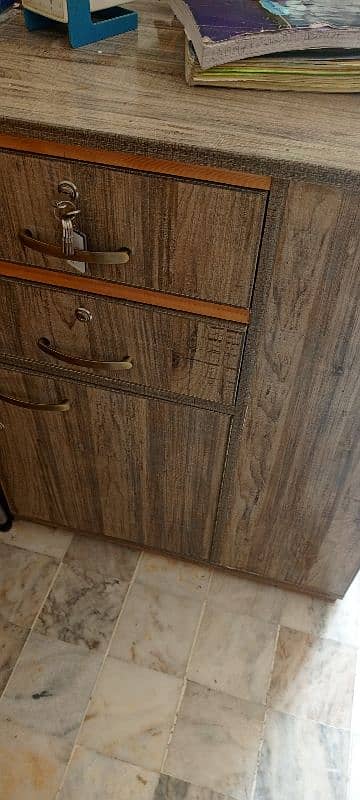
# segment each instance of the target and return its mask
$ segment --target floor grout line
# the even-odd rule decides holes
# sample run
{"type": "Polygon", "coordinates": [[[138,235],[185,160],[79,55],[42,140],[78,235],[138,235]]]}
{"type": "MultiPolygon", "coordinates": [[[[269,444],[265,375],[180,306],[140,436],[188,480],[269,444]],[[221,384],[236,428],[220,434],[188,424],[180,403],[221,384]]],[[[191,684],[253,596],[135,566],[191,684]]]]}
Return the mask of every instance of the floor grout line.
{"type": "Polygon", "coordinates": [[[271,666],[269,672],[269,676],[264,705],[264,717],[259,744],[252,788],[250,800],[254,800],[255,796],[256,786],[258,774],[264,742],[265,734],[265,729],[267,717],[270,707],[268,703],[272,677],[274,668],[281,627],[281,622],[277,622],[277,630],[275,638],[273,656],[271,666]]]}
{"type": "Polygon", "coordinates": [[[355,734],[353,728],[355,694],[356,692],[358,675],[360,670],[360,651],[358,648],[357,652],[354,687],[352,704],[351,717],[350,729],[349,744],[349,752],[348,759],[346,776],[347,780],[347,792],[346,794],[347,800],[351,800],[350,792],[351,788],[351,784],[353,764],[352,754],[353,744],[355,734]]]}
{"type": "Polygon", "coordinates": [[[23,644],[19,654],[10,672],[9,678],[1,693],[0,698],[3,697],[10,683],[19,661],[26,647],[33,632],[40,615],[52,589],[58,576],[63,563],[62,559],[58,564],[56,570],[52,579],[49,586],[31,625],[29,629],[28,634],[23,644]]]}
{"type": "Polygon", "coordinates": [[[197,642],[207,603],[214,573],[213,568],[210,572],[208,584],[201,608],[198,621],[187,661],[184,675],[182,688],[175,712],[174,720],[169,735],[163,758],[161,764],[160,771],[162,774],[166,762],[171,741],[174,733],[180,710],[184,697],[188,680],[188,673],[194,650],[197,642]]]}
{"type": "MultiPolygon", "coordinates": [[[[62,556],[58,562],[56,570],[45,595],[30,627],[29,626],[28,634],[17,657],[13,666],[10,670],[8,679],[0,695],[0,701],[6,690],[14,672],[32,633],[33,632],[39,617],[54,585],[59,574],[62,564],[73,540],[75,534],[72,534],[71,538],[62,556]]],[[[13,544],[8,545],[37,555],[43,555],[56,561],[56,558],[46,553],[39,553],[33,550],[13,544]]],[[[63,530],[59,528],[55,528],[53,532],[55,536],[57,530],[63,530]]],[[[23,626],[17,626],[21,628],[23,626]]]]}
{"type": "Polygon", "coordinates": [[[141,551],[132,576],[127,588],[122,605],[111,635],[109,639],[108,645],[105,651],[92,688],[89,697],[75,740],[60,783],[53,796],[53,800],[56,800],[63,786],[67,776],[68,771],[76,749],[79,745],[79,741],[85,720],[100,677],[102,673],[107,658],[109,654],[114,637],[121,617],[124,611],[130,593],[133,585],[134,584],[144,555],[144,551],[141,551]]]}

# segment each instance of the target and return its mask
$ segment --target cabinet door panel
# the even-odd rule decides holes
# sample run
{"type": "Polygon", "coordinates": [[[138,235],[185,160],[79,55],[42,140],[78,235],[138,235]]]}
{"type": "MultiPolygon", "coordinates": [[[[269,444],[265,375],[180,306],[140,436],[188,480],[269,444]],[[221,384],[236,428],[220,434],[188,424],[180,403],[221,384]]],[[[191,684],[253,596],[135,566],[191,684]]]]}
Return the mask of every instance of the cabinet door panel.
{"type": "Polygon", "coordinates": [[[257,319],[257,305],[262,306],[261,292],[255,292],[254,327],[250,330],[242,375],[249,375],[247,386],[239,382],[246,414],[242,430],[232,442],[218,529],[214,542],[213,557],[215,562],[250,572],[272,580],[287,582],[309,591],[339,596],[343,595],[360,565],[360,379],[359,364],[360,342],[360,196],[345,190],[295,183],[289,189],[279,239],[277,244],[269,293],[263,315],[257,319]]]}
{"type": "Polygon", "coordinates": [[[65,412],[22,409],[0,401],[0,421],[6,426],[0,432],[0,479],[13,513],[77,529],[104,534],[182,554],[206,559],[209,555],[229,429],[229,417],[217,413],[91,387],[0,368],[0,393],[35,402],[58,403],[66,399],[70,402],[70,410],[65,412]]]}
{"type": "Polygon", "coordinates": [[[124,246],[131,249],[130,261],[125,265],[97,264],[88,265],[87,272],[89,276],[151,289],[242,306],[249,306],[265,210],[267,193],[104,167],[90,164],[0,151],[0,197],[2,213],[2,224],[0,234],[0,258],[63,271],[75,271],[66,260],[42,255],[29,248],[23,248],[19,240],[19,229],[30,229],[36,239],[61,245],[61,224],[54,219],[53,204],[59,198],[58,185],[60,181],[69,180],[76,184],[80,194],[79,205],[81,212],[76,223],[86,235],[88,250],[113,252],[124,246]]]}

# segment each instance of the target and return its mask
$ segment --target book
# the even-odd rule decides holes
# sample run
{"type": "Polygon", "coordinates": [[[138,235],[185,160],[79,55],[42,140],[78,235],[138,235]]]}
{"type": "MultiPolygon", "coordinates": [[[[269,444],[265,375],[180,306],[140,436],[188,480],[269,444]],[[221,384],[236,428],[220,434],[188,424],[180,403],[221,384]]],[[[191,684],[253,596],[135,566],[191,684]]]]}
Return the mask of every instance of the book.
{"type": "Polygon", "coordinates": [[[186,38],[185,51],[185,74],[187,83],[192,86],[209,86],[227,88],[286,91],[337,93],[338,92],[347,93],[360,92],[360,51],[329,50],[308,52],[291,52],[279,56],[267,55],[262,57],[246,59],[202,70],[191,43],[186,38]]]}
{"type": "Polygon", "coordinates": [[[170,0],[171,8],[184,26],[186,34],[191,41],[202,69],[267,54],[287,51],[337,48],[360,49],[360,0],[283,0],[211,0],[170,0]]]}

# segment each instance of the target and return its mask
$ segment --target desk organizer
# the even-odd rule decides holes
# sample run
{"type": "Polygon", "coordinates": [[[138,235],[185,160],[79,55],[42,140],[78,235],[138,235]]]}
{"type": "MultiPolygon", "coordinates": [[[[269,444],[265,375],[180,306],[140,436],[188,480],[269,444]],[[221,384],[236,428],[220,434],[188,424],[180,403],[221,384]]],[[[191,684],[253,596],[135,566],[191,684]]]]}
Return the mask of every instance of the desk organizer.
{"type": "MultiPolygon", "coordinates": [[[[90,0],[64,0],[64,10],[67,6],[67,21],[69,41],[71,46],[75,48],[136,29],[138,25],[138,13],[116,6],[91,13],[90,0]]],[[[51,17],[50,4],[48,15],[46,9],[46,1],[28,0],[23,9],[26,27],[30,30],[37,30],[55,26],[60,22],[51,17]]]]}

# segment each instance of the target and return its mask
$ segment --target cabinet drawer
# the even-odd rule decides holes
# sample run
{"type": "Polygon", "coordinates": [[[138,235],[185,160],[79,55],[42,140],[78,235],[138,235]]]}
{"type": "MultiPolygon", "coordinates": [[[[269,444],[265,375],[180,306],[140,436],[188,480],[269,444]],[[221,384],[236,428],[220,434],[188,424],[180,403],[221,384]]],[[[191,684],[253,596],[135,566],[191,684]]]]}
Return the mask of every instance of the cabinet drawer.
{"type": "Polygon", "coordinates": [[[86,163],[0,151],[0,196],[2,215],[0,238],[0,258],[58,270],[76,272],[66,259],[47,256],[20,244],[19,231],[27,228],[37,240],[58,246],[62,245],[62,225],[54,216],[53,204],[61,198],[58,191],[59,182],[65,180],[73,182],[79,191],[77,226],[87,235],[87,251],[112,253],[124,247],[130,250],[128,262],[123,264],[93,263],[85,265],[87,275],[139,287],[245,307],[249,307],[266,204],[266,192],[237,188],[99,166],[86,163]]]}
{"type": "Polygon", "coordinates": [[[62,366],[118,380],[229,405],[234,402],[243,345],[245,328],[234,323],[195,317],[189,314],[158,310],[137,304],[69,291],[40,287],[13,281],[0,280],[0,352],[14,357],[32,359],[41,364],[62,366]]]}
{"type": "Polygon", "coordinates": [[[145,398],[91,386],[77,385],[74,381],[64,380],[0,369],[0,421],[4,427],[0,431],[0,471],[2,484],[11,510],[14,514],[80,530],[101,533],[193,557],[208,558],[213,532],[218,497],[228,438],[230,418],[223,414],[164,401],[145,398]],[[26,408],[3,401],[3,395],[34,406],[26,408]]]}

